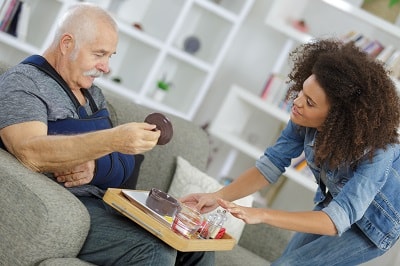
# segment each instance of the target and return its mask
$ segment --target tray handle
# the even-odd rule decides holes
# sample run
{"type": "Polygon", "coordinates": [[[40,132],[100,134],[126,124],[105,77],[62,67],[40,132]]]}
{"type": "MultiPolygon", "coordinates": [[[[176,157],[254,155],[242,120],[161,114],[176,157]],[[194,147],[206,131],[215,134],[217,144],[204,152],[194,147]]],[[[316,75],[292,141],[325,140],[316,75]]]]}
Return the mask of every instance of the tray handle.
{"type": "Polygon", "coordinates": [[[133,215],[126,211],[126,209],[113,202],[112,205],[121,212],[123,213],[135,222],[141,226],[145,228],[149,231],[155,235],[159,237],[163,237],[162,233],[158,230],[144,223],[138,219],[133,215]]]}

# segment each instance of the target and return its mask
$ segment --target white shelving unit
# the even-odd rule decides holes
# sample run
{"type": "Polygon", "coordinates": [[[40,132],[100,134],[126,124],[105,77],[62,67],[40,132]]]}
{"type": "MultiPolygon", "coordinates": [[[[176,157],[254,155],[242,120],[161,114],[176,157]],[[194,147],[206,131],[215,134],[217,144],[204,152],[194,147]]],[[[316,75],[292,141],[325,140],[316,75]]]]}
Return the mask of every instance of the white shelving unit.
{"type": "MultiPolygon", "coordinates": [[[[235,162],[235,158],[238,151],[254,159],[258,159],[263,153],[265,148],[273,143],[280,131],[282,125],[286,124],[289,119],[289,114],[272,105],[265,102],[259,97],[234,84],[230,89],[225,100],[215,118],[209,128],[209,133],[232,147],[230,152],[222,166],[222,172],[227,172],[235,162]]],[[[293,169],[289,167],[283,175],[312,191],[316,191],[317,185],[313,179],[305,176],[293,169]]]]}
{"type": "MultiPolygon", "coordinates": [[[[340,37],[352,31],[355,31],[363,34],[369,38],[378,40],[385,46],[392,45],[400,50],[400,27],[390,23],[362,9],[358,6],[354,4],[355,0],[301,0],[297,1],[283,0],[279,1],[275,0],[267,14],[265,20],[266,25],[287,36],[288,42],[292,42],[292,47],[296,44],[303,43],[311,41],[315,38],[334,37],[340,37]],[[304,20],[309,30],[307,33],[301,32],[291,25],[293,20],[304,20]]],[[[288,55],[287,50],[283,50],[277,59],[277,63],[286,60],[288,55]]],[[[281,67],[276,70],[284,71],[281,67]]]]}
{"type": "MultiPolygon", "coordinates": [[[[111,12],[117,21],[120,33],[120,38],[117,54],[110,61],[111,73],[95,81],[100,87],[122,94],[133,101],[164,112],[171,113],[189,120],[192,120],[205,96],[220,64],[240,26],[253,4],[254,0],[87,0],[103,7],[111,12]],[[156,100],[153,96],[157,88],[157,82],[164,79],[172,84],[162,100],[156,100]],[[187,38],[195,36],[199,41],[200,46],[197,51],[191,53],[184,49],[184,43],[187,38]]],[[[52,39],[55,28],[55,22],[63,11],[78,0],[43,0],[39,1],[27,1],[26,4],[30,9],[25,40],[0,32],[0,59],[12,64],[16,64],[29,55],[42,52],[52,39]]]]}
{"type": "Polygon", "coordinates": [[[287,35],[287,36],[300,42],[306,42],[311,40],[316,37],[322,37],[331,35],[341,36],[353,30],[356,30],[372,38],[376,38],[386,44],[396,44],[400,35],[400,28],[352,4],[351,1],[339,0],[300,0],[295,3],[289,0],[282,0],[280,1],[274,1],[273,5],[267,14],[265,21],[267,25],[287,35]],[[297,30],[289,23],[293,20],[304,20],[309,28],[309,33],[304,33],[297,30]],[[336,21],[339,17],[341,22],[335,22],[332,28],[332,22],[328,19],[336,17],[336,21]],[[286,7],[290,4],[291,8],[286,7]]]}
{"type": "MultiPolygon", "coordinates": [[[[378,40],[384,45],[392,45],[400,47],[400,28],[386,21],[367,12],[354,4],[355,0],[300,0],[296,1],[286,0],[275,0],[267,12],[265,20],[266,25],[276,30],[277,34],[282,34],[286,37],[286,41],[282,46],[281,52],[277,55],[271,55],[276,57],[276,62],[269,73],[287,76],[287,59],[290,51],[299,44],[311,41],[315,38],[334,37],[340,37],[352,31],[357,31],[372,39],[378,40]],[[309,30],[305,33],[298,30],[291,23],[296,20],[304,20],[309,30]]],[[[228,144],[232,149],[228,154],[220,169],[219,177],[229,176],[229,171],[235,164],[239,152],[255,159],[259,157],[267,146],[273,144],[275,138],[282,128],[282,123],[286,123],[289,118],[288,114],[276,107],[276,103],[265,102],[258,96],[250,94],[237,86],[233,85],[220,110],[209,129],[210,133],[224,143],[228,144]],[[263,132],[262,136],[255,137],[256,131],[263,132]]],[[[316,189],[316,184],[306,177],[300,175],[290,167],[284,174],[289,178],[312,190],[316,189]]]]}

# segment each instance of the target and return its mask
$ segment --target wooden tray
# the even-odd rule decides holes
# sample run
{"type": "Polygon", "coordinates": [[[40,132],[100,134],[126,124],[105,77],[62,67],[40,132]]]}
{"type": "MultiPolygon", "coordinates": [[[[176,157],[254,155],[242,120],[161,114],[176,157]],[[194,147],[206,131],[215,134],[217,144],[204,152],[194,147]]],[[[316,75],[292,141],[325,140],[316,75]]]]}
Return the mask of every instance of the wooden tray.
{"type": "Polygon", "coordinates": [[[172,247],[180,251],[186,252],[193,251],[207,251],[228,250],[232,250],[236,242],[229,234],[225,233],[222,239],[188,239],[172,231],[171,225],[167,220],[163,220],[149,212],[143,205],[134,201],[130,201],[122,192],[123,189],[109,188],[102,199],[109,205],[139,225],[172,247]]]}

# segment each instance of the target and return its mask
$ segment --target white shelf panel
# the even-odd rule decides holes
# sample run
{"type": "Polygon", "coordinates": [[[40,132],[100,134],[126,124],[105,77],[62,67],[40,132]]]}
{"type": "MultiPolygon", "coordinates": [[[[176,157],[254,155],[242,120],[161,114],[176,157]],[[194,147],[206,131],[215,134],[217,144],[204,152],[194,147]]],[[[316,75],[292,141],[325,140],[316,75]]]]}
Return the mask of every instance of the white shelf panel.
{"type": "Polygon", "coordinates": [[[233,93],[236,93],[238,97],[242,100],[259,109],[263,111],[269,115],[277,119],[282,122],[288,122],[290,118],[290,115],[286,112],[282,110],[277,107],[266,102],[259,97],[248,91],[236,85],[235,84],[232,88],[233,93]]]}
{"type": "Polygon", "coordinates": [[[400,29],[399,27],[380,18],[362,9],[347,2],[343,0],[321,0],[324,2],[339,10],[340,10],[349,15],[360,19],[364,21],[365,23],[377,28],[391,35],[394,35],[400,37],[400,29]]]}
{"type": "Polygon", "coordinates": [[[283,174],[286,176],[290,179],[308,189],[314,192],[317,190],[318,186],[316,182],[309,177],[307,177],[301,174],[294,169],[289,167],[287,169],[286,167],[286,172],[283,174]]]}
{"type": "Polygon", "coordinates": [[[117,24],[120,31],[141,41],[146,44],[155,48],[160,49],[163,47],[163,43],[157,39],[137,29],[132,26],[125,23],[117,20],[117,24]]]}
{"type": "Polygon", "coordinates": [[[295,29],[287,23],[286,23],[282,21],[276,20],[271,17],[267,17],[265,21],[266,24],[279,32],[281,32],[286,35],[290,37],[298,42],[302,43],[306,43],[312,40],[314,37],[308,34],[299,31],[295,29]]]}
{"type": "Polygon", "coordinates": [[[107,79],[103,78],[99,78],[95,80],[94,84],[103,90],[103,89],[112,91],[129,99],[130,99],[134,102],[138,103],[139,99],[138,94],[120,85],[119,84],[107,79]]]}
{"type": "Polygon", "coordinates": [[[202,0],[195,0],[195,3],[205,9],[206,9],[231,22],[234,22],[236,19],[237,21],[237,16],[229,11],[212,3],[213,2],[202,0]]]}
{"type": "Polygon", "coordinates": [[[39,49],[36,47],[32,45],[22,41],[15,37],[9,34],[2,32],[0,32],[0,42],[8,45],[11,47],[15,48],[16,50],[20,50],[26,53],[31,54],[35,54],[39,53],[39,49]]]}
{"type": "Polygon", "coordinates": [[[252,158],[257,159],[263,154],[263,150],[256,147],[248,143],[238,136],[234,134],[231,133],[233,132],[226,131],[213,127],[208,131],[214,136],[217,137],[231,146],[252,158]]]}
{"type": "MultiPolygon", "coordinates": [[[[262,155],[264,151],[260,149],[255,147],[248,143],[242,140],[241,138],[226,131],[215,129],[217,128],[210,128],[209,133],[216,137],[243,153],[256,160],[262,155]]],[[[287,177],[291,180],[312,191],[315,192],[318,186],[310,177],[307,177],[296,171],[295,169],[288,167],[283,175],[287,177]]]]}
{"type": "MultiPolygon", "coordinates": [[[[289,9],[286,6],[290,3],[286,0],[282,0],[280,1],[275,1],[268,13],[265,19],[265,23],[276,30],[301,43],[305,43],[310,41],[316,37],[311,34],[302,32],[296,29],[291,25],[290,20],[297,19],[301,19],[305,16],[307,21],[307,16],[303,14],[307,6],[313,4],[308,0],[302,0],[296,1],[295,6],[289,9]]],[[[400,28],[366,11],[361,8],[350,3],[344,0],[321,0],[315,1],[316,2],[323,3],[336,10],[346,15],[342,18],[346,21],[346,17],[350,19],[354,22],[354,19],[359,20],[364,26],[375,30],[381,34],[384,33],[391,36],[400,37],[400,28]]],[[[329,33],[331,29],[326,29],[326,33],[329,33]]],[[[353,29],[357,31],[357,28],[353,29]]],[[[345,32],[341,34],[347,33],[345,32]]]]}
{"type": "MultiPolygon", "coordinates": [[[[257,96],[236,85],[233,85],[230,90],[225,100],[216,116],[209,128],[209,133],[227,144],[236,150],[256,160],[263,154],[265,147],[261,148],[246,141],[243,135],[243,127],[246,127],[247,121],[253,115],[255,115],[250,109],[258,110],[268,116],[280,121],[280,122],[287,123],[290,117],[287,113],[272,105],[262,100],[257,96]]],[[[287,168],[284,174],[285,176],[312,191],[316,191],[317,185],[311,178],[307,177],[291,168],[287,168]]],[[[266,134],[272,134],[270,132],[266,134]]]]}
{"type": "Polygon", "coordinates": [[[175,48],[171,48],[171,50],[169,50],[169,53],[175,57],[192,65],[204,71],[208,71],[212,68],[211,65],[189,54],[181,50],[175,48]]]}

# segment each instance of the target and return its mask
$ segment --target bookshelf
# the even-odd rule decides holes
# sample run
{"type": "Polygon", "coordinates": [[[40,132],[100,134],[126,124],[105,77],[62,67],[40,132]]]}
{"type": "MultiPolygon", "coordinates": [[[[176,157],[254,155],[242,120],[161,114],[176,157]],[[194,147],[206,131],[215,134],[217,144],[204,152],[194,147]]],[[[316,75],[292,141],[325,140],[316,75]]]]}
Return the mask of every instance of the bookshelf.
{"type": "MultiPolygon", "coordinates": [[[[385,47],[394,47],[394,51],[399,50],[400,28],[396,25],[389,22],[366,11],[359,7],[362,1],[347,0],[319,0],[315,1],[305,0],[300,0],[293,4],[293,1],[285,0],[278,1],[274,0],[272,5],[265,18],[265,22],[267,26],[288,37],[286,43],[291,50],[295,45],[311,41],[315,38],[334,37],[341,38],[353,32],[364,37],[364,40],[377,41],[385,47]],[[304,20],[308,28],[308,32],[303,32],[296,29],[293,25],[293,21],[299,21],[304,20]],[[340,17],[340,23],[332,23],[332,21],[336,21],[340,17]],[[292,8],[288,9],[289,4],[292,8]]],[[[270,73],[277,73],[286,74],[285,69],[278,63],[286,60],[288,55],[286,46],[278,56],[276,66],[270,73]]],[[[397,85],[399,84],[400,70],[395,70],[393,78],[397,85]]]]}
{"type": "MultiPolygon", "coordinates": [[[[263,153],[266,147],[274,143],[282,128],[288,121],[290,117],[288,113],[271,104],[268,104],[257,95],[251,93],[247,90],[236,85],[232,85],[226,97],[208,130],[210,134],[228,145],[232,148],[221,167],[224,171],[228,171],[235,162],[235,158],[238,152],[242,153],[254,160],[258,159],[263,153]]],[[[304,175],[289,166],[284,174],[289,179],[314,192],[318,186],[312,177],[304,175]]]]}
{"type": "MultiPolygon", "coordinates": [[[[120,39],[116,56],[112,57],[110,64],[111,73],[95,81],[101,88],[114,91],[135,102],[163,112],[170,113],[184,118],[188,120],[192,120],[205,96],[216,73],[240,26],[247,15],[255,0],[92,0],[86,0],[108,9],[118,23],[120,39]],[[168,90],[163,97],[156,97],[160,80],[170,85],[168,90]]],[[[23,5],[25,9],[24,16],[19,18],[25,25],[16,37],[0,31],[0,60],[10,64],[16,64],[29,55],[43,52],[52,39],[55,28],[55,21],[69,6],[80,1],[76,0],[43,0],[39,1],[23,0],[23,5]]],[[[22,2],[19,0],[3,0],[5,4],[13,1],[22,2]]]]}

